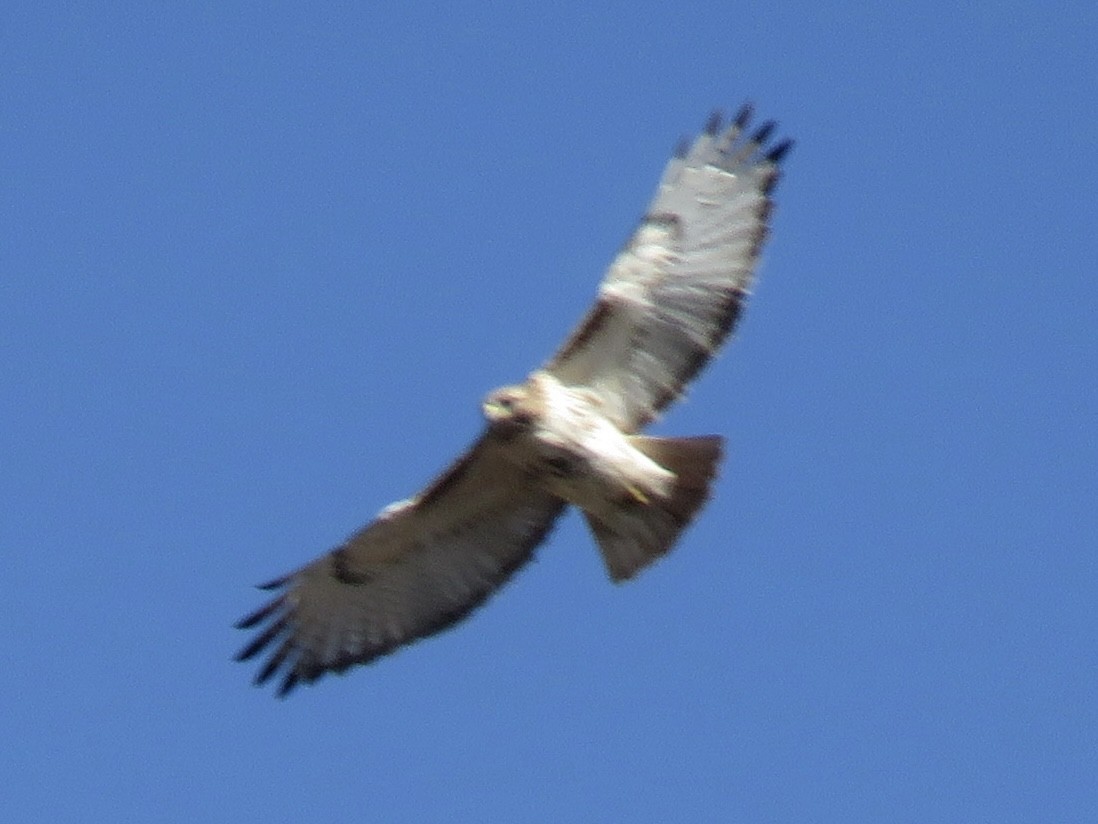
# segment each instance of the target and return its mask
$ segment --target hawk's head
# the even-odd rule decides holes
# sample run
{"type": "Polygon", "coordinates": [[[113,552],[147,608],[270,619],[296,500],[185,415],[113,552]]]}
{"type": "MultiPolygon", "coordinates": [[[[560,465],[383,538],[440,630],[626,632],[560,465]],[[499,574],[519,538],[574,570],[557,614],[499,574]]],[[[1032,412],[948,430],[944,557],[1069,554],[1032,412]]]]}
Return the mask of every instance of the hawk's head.
{"type": "Polygon", "coordinates": [[[512,431],[528,429],[535,423],[540,414],[540,405],[526,385],[516,385],[496,389],[487,395],[482,405],[484,414],[490,425],[512,431]]]}

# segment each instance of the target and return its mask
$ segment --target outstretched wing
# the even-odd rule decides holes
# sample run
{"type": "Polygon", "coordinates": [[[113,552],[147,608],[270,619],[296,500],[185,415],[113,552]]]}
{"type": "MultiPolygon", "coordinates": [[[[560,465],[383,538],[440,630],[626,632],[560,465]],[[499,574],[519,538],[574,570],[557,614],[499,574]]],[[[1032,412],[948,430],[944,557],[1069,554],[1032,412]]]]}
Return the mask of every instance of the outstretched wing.
{"type": "Polygon", "coordinates": [[[401,646],[444,629],[464,618],[532,557],[534,549],[546,536],[565,505],[561,500],[537,488],[530,477],[503,457],[493,436],[486,434],[460,459],[417,498],[388,506],[376,519],[337,548],[294,573],[262,587],[281,591],[277,597],[239,622],[239,629],[261,628],[258,635],[238,653],[237,660],[248,660],[265,649],[269,654],[255,681],[260,685],[281,670],[280,695],[284,695],[301,682],[312,682],[329,671],[341,672],[352,665],[366,663],[401,646]]]}
{"type": "Polygon", "coordinates": [[[775,124],[769,121],[745,138],[752,109],[745,105],[730,125],[722,131],[720,117],[714,114],[692,147],[683,147],[668,164],[655,196],[637,229],[612,263],[600,287],[596,305],[545,369],[566,385],[586,387],[599,395],[607,415],[624,432],[634,431],[654,419],[660,410],[676,398],[716,351],[733,328],[749,291],[760,250],[766,236],[771,192],[779,177],[778,165],[792,144],[788,139],[766,149],[775,124]]]}

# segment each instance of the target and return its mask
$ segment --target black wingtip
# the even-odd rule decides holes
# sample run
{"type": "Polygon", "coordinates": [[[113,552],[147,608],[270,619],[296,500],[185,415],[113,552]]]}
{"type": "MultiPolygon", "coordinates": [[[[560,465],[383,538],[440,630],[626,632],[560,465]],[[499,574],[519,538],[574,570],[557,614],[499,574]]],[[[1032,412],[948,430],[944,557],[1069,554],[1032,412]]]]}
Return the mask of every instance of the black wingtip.
{"type": "Polygon", "coordinates": [[[278,610],[282,603],[283,598],[279,597],[271,601],[245,616],[234,624],[235,629],[245,630],[250,629],[278,610]]]}
{"type": "Polygon", "coordinates": [[[749,122],[753,114],[754,108],[752,102],[744,102],[738,111],[733,121],[733,126],[738,130],[743,130],[749,122]]]}
{"type": "Polygon", "coordinates": [[[676,144],[672,156],[680,160],[686,158],[690,146],[690,142],[686,137],[681,137],[676,144]]]}
{"type": "Polygon", "coordinates": [[[787,138],[783,140],[773,148],[765,155],[765,159],[770,162],[776,164],[780,163],[784,157],[788,154],[795,144],[795,140],[787,138]]]}
{"type": "Polygon", "coordinates": [[[288,656],[291,650],[291,644],[284,642],[282,646],[272,654],[255,677],[254,682],[256,686],[260,686],[267,682],[270,678],[279,668],[288,656]]]}
{"type": "Polygon", "coordinates": [[[237,653],[234,660],[242,662],[254,657],[258,652],[267,646],[277,637],[281,634],[287,625],[288,619],[284,616],[265,629],[237,653]]]}
{"type": "Polygon", "coordinates": [[[244,662],[254,657],[265,644],[260,642],[260,639],[256,639],[238,651],[233,657],[234,662],[244,662]]]}
{"type": "Polygon", "coordinates": [[[285,575],[267,582],[256,585],[257,589],[268,591],[284,586],[293,576],[291,575],[285,575]]]}
{"type": "Polygon", "coordinates": [[[292,669],[286,675],[276,691],[276,696],[281,699],[286,698],[298,684],[299,676],[297,669],[292,669]]]}
{"type": "Polygon", "coordinates": [[[767,120],[760,126],[750,139],[753,144],[760,145],[764,144],[769,138],[775,129],[777,125],[774,120],[767,120]]]}
{"type": "Polygon", "coordinates": [[[704,128],[705,135],[714,136],[719,132],[722,120],[720,112],[715,110],[709,115],[704,128]]]}

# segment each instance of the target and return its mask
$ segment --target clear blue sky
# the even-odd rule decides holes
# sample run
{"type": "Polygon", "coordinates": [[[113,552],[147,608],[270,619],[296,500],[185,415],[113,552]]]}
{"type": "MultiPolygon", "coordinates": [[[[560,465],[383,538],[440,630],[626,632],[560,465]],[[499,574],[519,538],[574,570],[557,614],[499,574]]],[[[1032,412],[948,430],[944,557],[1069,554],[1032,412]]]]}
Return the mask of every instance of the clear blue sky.
{"type": "Polygon", "coordinates": [[[261,821],[997,822],[1098,821],[1098,394],[1095,310],[1098,305],[1098,11],[1089,3],[922,3],[883,14],[862,3],[433,4],[195,4],[169,12],[151,4],[6,4],[0,18],[0,613],[5,628],[0,683],[0,817],[7,821],[261,821]],[[453,631],[281,701],[249,685],[254,669],[229,660],[246,637],[230,624],[259,602],[252,587],[325,551],[391,501],[415,492],[478,433],[481,394],[538,366],[582,314],[608,261],[639,215],[677,138],[700,127],[710,109],[750,99],[794,138],[759,286],[737,338],[657,431],[727,434],[731,449],[714,501],[672,555],[628,587],[610,585],[582,521],[570,515],[531,565],[484,609],[453,631]]]}

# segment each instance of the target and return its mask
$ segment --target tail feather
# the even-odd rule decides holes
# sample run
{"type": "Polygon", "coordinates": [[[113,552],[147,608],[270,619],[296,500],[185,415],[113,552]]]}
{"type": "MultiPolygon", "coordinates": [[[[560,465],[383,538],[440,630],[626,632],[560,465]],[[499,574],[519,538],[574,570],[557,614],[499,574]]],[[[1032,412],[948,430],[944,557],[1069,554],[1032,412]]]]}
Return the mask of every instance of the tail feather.
{"type": "Polygon", "coordinates": [[[708,498],[711,482],[715,475],[722,453],[723,440],[719,435],[681,438],[659,438],[634,435],[630,440],[633,445],[658,464],[675,475],[670,492],[664,497],[637,494],[607,518],[585,512],[585,516],[603,555],[610,577],[616,581],[628,579],[670,550],[681,532],[690,522],[708,498]]]}

